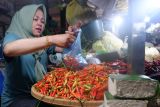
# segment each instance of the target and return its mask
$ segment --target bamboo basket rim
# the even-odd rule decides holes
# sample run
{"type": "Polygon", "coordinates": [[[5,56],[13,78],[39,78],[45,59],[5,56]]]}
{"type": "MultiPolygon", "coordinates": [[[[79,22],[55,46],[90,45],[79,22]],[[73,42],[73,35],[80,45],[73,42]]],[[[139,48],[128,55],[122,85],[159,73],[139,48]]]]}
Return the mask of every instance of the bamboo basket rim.
{"type": "Polygon", "coordinates": [[[82,101],[84,102],[76,100],[71,100],[56,98],[50,96],[46,96],[36,91],[35,86],[34,88],[34,84],[31,89],[31,95],[35,98],[39,100],[52,105],[56,105],[68,107],[97,107],[101,105],[102,105],[103,101],[104,100],[90,101],[82,101]]]}

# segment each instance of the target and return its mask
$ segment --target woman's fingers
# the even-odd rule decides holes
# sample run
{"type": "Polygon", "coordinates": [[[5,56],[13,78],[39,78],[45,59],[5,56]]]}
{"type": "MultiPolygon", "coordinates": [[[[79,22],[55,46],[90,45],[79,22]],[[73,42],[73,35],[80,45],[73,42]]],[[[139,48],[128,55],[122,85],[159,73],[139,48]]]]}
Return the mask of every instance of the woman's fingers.
{"type": "Polygon", "coordinates": [[[71,31],[65,31],[66,34],[74,35],[75,33],[71,31]]]}
{"type": "Polygon", "coordinates": [[[61,35],[64,35],[62,36],[57,35],[56,37],[57,39],[56,45],[60,47],[64,47],[63,48],[71,46],[74,41],[75,41],[76,37],[74,35],[76,34],[74,32],[66,31],[66,33],[61,35]]]}
{"type": "Polygon", "coordinates": [[[69,42],[73,43],[75,40],[75,38],[69,38],[69,42]]]}
{"type": "Polygon", "coordinates": [[[82,21],[78,21],[75,26],[76,26],[77,30],[78,29],[82,26],[82,21]]]}
{"type": "Polygon", "coordinates": [[[73,28],[74,30],[73,26],[69,26],[68,29],[69,32],[73,32],[73,28]]]}
{"type": "Polygon", "coordinates": [[[68,41],[67,42],[73,43],[75,41],[76,37],[72,35],[68,35],[68,41]]]}
{"type": "Polygon", "coordinates": [[[63,35],[65,36],[59,36],[59,40],[62,41],[58,43],[59,45],[57,46],[63,47],[67,47],[71,46],[71,44],[75,41],[76,37],[74,36],[74,32],[65,31],[67,32],[64,34],[63,35]]]}
{"type": "Polygon", "coordinates": [[[76,39],[76,32],[65,31],[67,35],[68,34],[72,37],[70,38],[76,39]]]}

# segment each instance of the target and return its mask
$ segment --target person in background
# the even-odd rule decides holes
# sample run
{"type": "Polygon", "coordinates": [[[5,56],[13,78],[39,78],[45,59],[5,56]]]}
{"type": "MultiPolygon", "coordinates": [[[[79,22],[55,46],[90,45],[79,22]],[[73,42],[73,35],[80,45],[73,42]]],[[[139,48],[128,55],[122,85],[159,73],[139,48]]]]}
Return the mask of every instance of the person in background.
{"type": "Polygon", "coordinates": [[[31,88],[37,81],[41,80],[46,73],[47,71],[48,55],[56,52],[55,47],[60,47],[65,48],[69,46],[73,43],[75,39],[74,32],[71,31],[73,30],[68,30],[65,34],[51,35],[47,36],[43,36],[42,33],[44,29],[46,22],[46,10],[44,5],[40,4],[39,5],[35,4],[30,4],[32,5],[27,5],[23,7],[18,11],[15,14],[8,29],[4,38],[3,45],[3,53],[5,58],[6,64],[6,68],[4,74],[5,79],[4,82],[4,86],[3,91],[1,97],[1,107],[48,107],[50,106],[41,103],[38,105],[40,101],[37,100],[31,96],[31,88]]]}

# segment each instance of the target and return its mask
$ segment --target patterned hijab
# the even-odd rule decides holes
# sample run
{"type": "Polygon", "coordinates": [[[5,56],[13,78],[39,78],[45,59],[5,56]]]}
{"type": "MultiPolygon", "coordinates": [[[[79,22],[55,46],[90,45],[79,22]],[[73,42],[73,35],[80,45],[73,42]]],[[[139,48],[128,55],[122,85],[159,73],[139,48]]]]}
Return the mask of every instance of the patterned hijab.
{"type": "MultiPolygon", "coordinates": [[[[11,23],[6,33],[6,34],[11,33],[13,33],[21,37],[22,38],[34,38],[34,36],[32,32],[32,26],[33,18],[38,8],[41,8],[44,14],[45,21],[46,23],[46,9],[44,5],[40,4],[36,5],[38,4],[30,4],[32,5],[27,5],[23,7],[23,8],[16,12],[12,19],[11,23]]],[[[35,58],[35,69],[36,81],[41,80],[46,72],[44,69],[43,65],[39,62],[41,54],[45,51],[43,50],[33,53],[33,57],[35,58]]]]}

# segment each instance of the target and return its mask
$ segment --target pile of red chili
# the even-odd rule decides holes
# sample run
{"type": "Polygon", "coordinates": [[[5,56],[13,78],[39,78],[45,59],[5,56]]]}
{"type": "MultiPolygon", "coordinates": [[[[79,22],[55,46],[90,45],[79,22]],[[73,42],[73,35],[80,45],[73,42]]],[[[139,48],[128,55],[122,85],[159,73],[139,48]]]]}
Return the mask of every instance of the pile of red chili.
{"type": "Polygon", "coordinates": [[[69,71],[68,69],[64,68],[56,68],[52,71],[47,74],[42,80],[38,82],[34,85],[36,90],[40,93],[44,95],[51,96],[57,98],[67,99],[74,100],[78,99],[81,100],[88,100],[86,101],[95,100],[102,100],[104,92],[107,90],[108,80],[108,75],[111,71],[111,68],[109,68],[103,65],[97,65],[92,64],[87,66],[82,70],[76,71],[78,72],[69,71]]]}
{"type": "Polygon", "coordinates": [[[160,60],[158,59],[159,60],[154,60],[151,62],[149,62],[145,61],[145,75],[149,76],[150,77],[159,81],[160,81],[160,60]]]}

